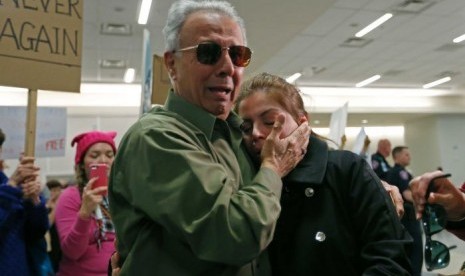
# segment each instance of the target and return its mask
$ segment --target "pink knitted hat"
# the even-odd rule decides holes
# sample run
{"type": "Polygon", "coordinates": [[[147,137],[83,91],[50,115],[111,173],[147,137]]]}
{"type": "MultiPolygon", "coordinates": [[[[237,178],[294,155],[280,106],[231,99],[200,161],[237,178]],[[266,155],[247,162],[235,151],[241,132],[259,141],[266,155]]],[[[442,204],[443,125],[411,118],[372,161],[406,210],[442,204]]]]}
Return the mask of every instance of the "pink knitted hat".
{"type": "Polygon", "coordinates": [[[114,137],[116,137],[117,133],[113,131],[110,132],[93,131],[89,132],[82,133],[74,137],[71,143],[71,146],[74,146],[75,142],[77,145],[75,160],[76,165],[80,163],[87,150],[93,145],[100,142],[108,143],[116,154],[116,147],[114,141],[114,137]]]}

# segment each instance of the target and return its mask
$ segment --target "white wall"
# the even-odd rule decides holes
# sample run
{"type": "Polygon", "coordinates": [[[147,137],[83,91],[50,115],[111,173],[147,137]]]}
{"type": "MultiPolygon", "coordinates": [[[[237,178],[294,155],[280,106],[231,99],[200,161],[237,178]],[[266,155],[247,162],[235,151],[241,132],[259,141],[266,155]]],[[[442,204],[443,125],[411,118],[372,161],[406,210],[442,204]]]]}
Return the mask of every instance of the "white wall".
{"type": "Polygon", "coordinates": [[[442,164],[445,171],[452,174],[451,178],[456,185],[460,185],[465,182],[465,115],[443,115],[438,117],[438,126],[439,148],[442,164]]]}
{"type": "Polygon", "coordinates": [[[406,144],[404,145],[409,147],[411,155],[411,162],[409,167],[408,167],[414,176],[419,175],[425,172],[434,170],[439,166],[443,166],[440,154],[437,120],[437,116],[431,116],[426,118],[410,121],[405,124],[405,138],[406,144]]]}
{"type": "Polygon", "coordinates": [[[418,175],[428,171],[435,170],[438,166],[442,166],[444,171],[452,174],[451,180],[457,185],[462,184],[465,180],[465,115],[439,115],[411,121],[407,122],[405,126],[405,138],[406,144],[410,149],[412,156],[411,164],[409,168],[413,171],[414,175],[418,175]]]}

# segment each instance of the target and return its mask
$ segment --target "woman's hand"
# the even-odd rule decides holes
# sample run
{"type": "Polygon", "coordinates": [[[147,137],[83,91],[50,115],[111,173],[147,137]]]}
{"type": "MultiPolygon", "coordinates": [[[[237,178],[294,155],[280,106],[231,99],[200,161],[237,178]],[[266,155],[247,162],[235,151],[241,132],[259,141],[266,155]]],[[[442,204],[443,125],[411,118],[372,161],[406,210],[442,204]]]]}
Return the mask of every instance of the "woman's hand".
{"type": "Polygon", "coordinates": [[[92,178],[87,184],[84,188],[82,194],[82,202],[81,207],[79,211],[79,215],[80,217],[85,219],[90,218],[91,214],[95,211],[98,205],[102,202],[103,198],[104,197],[98,193],[103,192],[107,190],[107,187],[100,187],[93,189],[92,188],[93,184],[96,180],[98,178],[92,178]]]}

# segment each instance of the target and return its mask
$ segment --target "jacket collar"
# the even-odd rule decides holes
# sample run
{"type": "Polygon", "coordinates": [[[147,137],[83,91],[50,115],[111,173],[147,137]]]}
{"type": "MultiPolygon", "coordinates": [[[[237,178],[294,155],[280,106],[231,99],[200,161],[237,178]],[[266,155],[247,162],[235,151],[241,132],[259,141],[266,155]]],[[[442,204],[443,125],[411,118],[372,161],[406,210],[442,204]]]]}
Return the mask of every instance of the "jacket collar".
{"type": "Polygon", "coordinates": [[[312,133],[310,137],[310,141],[307,148],[307,152],[302,161],[297,165],[295,169],[288,174],[283,180],[284,184],[290,182],[300,184],[322,184],[326,170],[327,166],[328,158],[328,147],[325,141],[322,140],[312,133]]]}

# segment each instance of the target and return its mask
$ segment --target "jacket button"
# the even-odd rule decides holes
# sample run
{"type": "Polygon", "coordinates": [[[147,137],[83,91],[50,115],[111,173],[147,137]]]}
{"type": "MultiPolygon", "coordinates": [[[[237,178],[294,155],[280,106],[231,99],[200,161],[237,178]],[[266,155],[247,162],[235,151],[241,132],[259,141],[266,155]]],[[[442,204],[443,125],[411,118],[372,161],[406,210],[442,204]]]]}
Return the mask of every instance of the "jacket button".
{"type": "Polygon", "coordinates": [[[326,237],[325,233],[321,232],[317,232],[315,236],[315,240],[321,242],[325,241],[326,237]]]}
{"type": "Polygon", "coordinates": [[[306,197],[312,197],[314,194],[315,193],[313,188],[308,187],[308,189],[307,187],[304,191],[306,197]]]}

